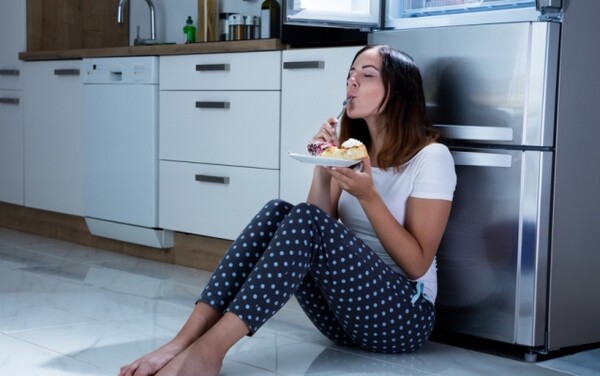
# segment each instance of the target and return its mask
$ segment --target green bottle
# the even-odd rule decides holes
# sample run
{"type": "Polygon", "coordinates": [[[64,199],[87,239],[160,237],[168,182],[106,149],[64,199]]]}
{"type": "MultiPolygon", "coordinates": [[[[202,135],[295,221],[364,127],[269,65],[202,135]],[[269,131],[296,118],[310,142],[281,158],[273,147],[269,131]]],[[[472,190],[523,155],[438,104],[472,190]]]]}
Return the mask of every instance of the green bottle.
{"type": "Polygon", "coordinates": [[[196,28],[197,27],[193,26],[193,21],[191,16],[188,16],[187,20],[186,21],[186,26],[183,27],[183,31],[186,36],[186,43],[192,43],[196,41],[196,28]]]}

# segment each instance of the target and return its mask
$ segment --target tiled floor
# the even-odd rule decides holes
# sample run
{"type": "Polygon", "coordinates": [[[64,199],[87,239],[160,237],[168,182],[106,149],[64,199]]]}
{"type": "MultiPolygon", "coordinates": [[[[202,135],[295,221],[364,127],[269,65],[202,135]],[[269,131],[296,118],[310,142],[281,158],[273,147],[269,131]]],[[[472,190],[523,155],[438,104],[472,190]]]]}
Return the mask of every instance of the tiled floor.
{"type": "MultiPolygon", "coordinates": [[[[184,267],[162,264],[0,228],[0,375],[52,376],[57,375],[116,375],[120,366],[155,348],[174,335],[186,318],[209,273],[184,267]]],[[[421,352],[410,355],[378,355],[334,346],[314,329],[301,312],[295,302],[291,301],[252,338],[245,338],[233,348],[227,356],[222,371],[224,375],[459,375],[600,375],[600,348],[533,364],[513,359],[470,350],[432,341],[421,352]]]]}

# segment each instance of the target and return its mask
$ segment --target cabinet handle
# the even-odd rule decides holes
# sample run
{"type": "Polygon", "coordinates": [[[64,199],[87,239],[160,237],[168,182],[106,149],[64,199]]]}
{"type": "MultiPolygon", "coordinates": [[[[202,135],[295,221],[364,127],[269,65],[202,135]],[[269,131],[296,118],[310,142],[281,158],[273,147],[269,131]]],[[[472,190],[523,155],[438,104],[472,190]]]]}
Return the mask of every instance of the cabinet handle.
{"type": "Polygon", "coordinates": [[[196,71],[230,71],[230,64],[197,64],[196,67],[196,71]]]}
{"type": "Polygon", "coordinates": [[[56,69],[55,68],[54,73],[56,76],[79,76],[80,74],[80,70],[78,69],[56,69]]]}
{"type": "Polygon", "coordinates": [[[230,102],[222,102],[202,101],[196,101],[195,106],[196,108],[211,109],[229,109],[230,107],[230,102]]]}
{"type": "Polygon", "coordinates": [[[17,105],[20,103],[20,99],[18,98],[0,98],[0,104],[13,104],[17,105]]]}
{"type": "Polygon", "coordinates": [[[5,76],[19,76],[20,74],[20,70],[16,69],[0,69],[0,75],[5,76]]]}
{"type": "Polygon", "coordinates": [[[212,183],[223,184],[228,185],[230,181],[229,177],[216,176],[197,174],[195,176],[195,181],[202,182],[212,183]]]}
{"type": "Polygon", "coordinates": [[[292,62],[284,62],[283,65],[283,69],[324,69],[325,65],[325,61],[294,61],[292,62]]]}

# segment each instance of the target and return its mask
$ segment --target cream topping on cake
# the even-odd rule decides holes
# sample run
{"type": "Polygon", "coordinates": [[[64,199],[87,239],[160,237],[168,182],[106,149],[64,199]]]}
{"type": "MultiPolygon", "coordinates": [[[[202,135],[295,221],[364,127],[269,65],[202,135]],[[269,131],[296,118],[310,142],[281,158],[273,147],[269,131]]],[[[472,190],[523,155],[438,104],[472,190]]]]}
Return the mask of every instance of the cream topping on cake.
{"type": "Polygon", "coordinates": [[[359,146],[363,144],[362,142],[353,138],[350,138],[344,142],[341,146],[343,148],[349,149],[350,148],[359,146]]]}

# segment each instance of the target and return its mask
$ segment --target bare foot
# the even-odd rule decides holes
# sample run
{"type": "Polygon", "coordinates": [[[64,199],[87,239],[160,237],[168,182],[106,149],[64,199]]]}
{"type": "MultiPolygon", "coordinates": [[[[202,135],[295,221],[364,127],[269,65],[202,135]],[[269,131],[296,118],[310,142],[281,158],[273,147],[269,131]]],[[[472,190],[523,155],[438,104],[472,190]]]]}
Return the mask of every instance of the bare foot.
{"type": "Polygon", "coordinates": [[[171,345],[168,344],[136,360],[130,364],[124,366],[120,368],[119,376],[144,375],[153,375],[162,368],[170,361],[172,360],[179,351],[171,345]]]}
{"type": "Polygon", "coordinates": [[[174,358],[155,375],[158,376],[218,376],[223,363],[223,356],[217,353],[209,346],[201,340],[198,340],[174,358]]]}

